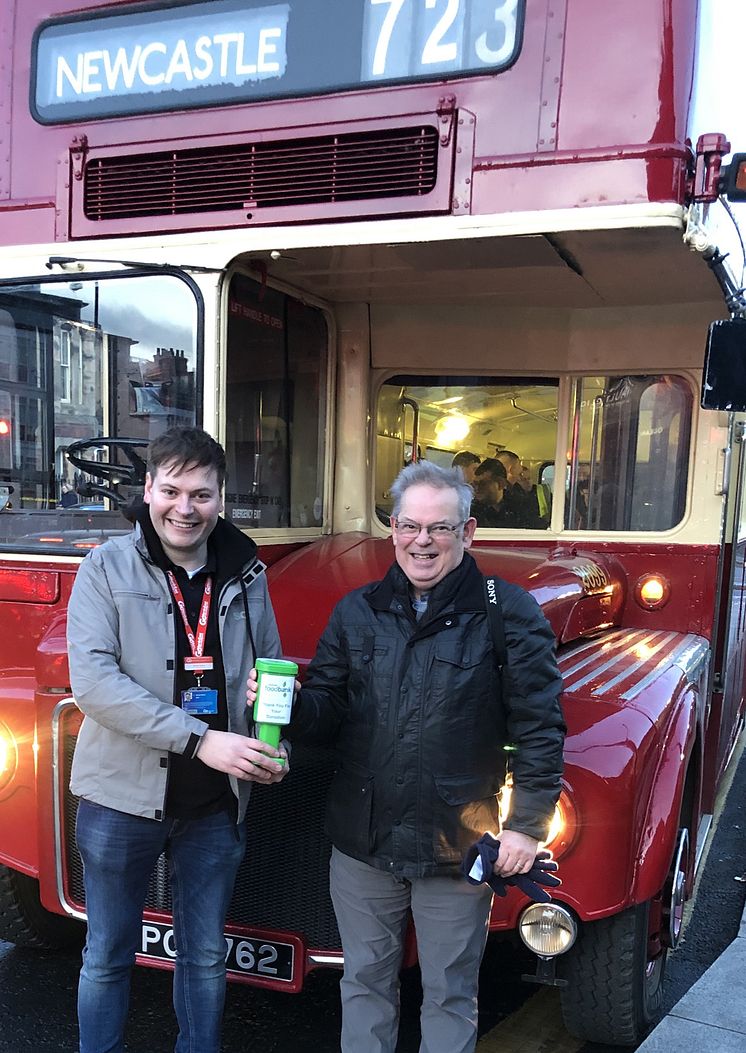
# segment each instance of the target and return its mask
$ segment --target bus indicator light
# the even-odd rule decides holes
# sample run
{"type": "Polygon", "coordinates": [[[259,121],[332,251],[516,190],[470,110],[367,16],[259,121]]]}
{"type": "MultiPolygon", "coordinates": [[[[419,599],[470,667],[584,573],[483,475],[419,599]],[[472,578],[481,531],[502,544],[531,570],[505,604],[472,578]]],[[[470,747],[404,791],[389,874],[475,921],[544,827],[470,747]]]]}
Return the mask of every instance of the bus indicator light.
{"type": "Polygon", "coordinates": [[[0,437],[6,437],[10,435],[10,422],[6,419],[0,419],[0,437]]]}
{"type": "Polygon", "coordinates": [[[727,199],[733,202],[746,202],[746,153],[736,153],[733,157],[729,165],[724,169],[721,188],[727,199]]]}
{"type": "Polygon", "coordinates": [[[16,741],[11,731],[5,723],[0,722],[0,789],[3,789],[11,781],[16,771],[18,760],[18,753],[16,741]]]}
{"type": "Polygon", "coordinates": [[[662,608],[668,601],[670,597],[670,586],[667,580],[661,575],[649,574],[641,577],[636,584],[634,591],[635,599],[640,606],[648,610],[656,610],[662,608]]]}

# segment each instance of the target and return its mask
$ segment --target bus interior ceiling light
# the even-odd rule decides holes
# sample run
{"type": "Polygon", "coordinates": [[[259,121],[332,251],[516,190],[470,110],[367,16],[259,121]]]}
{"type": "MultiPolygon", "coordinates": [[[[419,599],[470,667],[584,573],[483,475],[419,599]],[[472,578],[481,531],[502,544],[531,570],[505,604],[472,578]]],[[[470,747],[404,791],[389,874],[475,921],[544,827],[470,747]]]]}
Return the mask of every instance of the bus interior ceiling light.
{"type": "Polygon", "coordinates": [[[439,419],[435,426],[435,431],[439,441],[446,446],[463,441],[470,431],[470,424],[466,417],[459,414],[450,414],[439,419]]]}

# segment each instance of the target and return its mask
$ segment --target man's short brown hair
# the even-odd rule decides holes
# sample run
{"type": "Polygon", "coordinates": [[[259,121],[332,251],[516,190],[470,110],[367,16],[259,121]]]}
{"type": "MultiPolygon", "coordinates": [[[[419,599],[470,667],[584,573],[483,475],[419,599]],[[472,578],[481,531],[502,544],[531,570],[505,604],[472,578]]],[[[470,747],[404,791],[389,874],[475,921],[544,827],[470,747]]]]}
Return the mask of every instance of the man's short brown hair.
{"type": "Polygon", "coordinates": [[[159,436],[149,446],[147,458],[147,467],[151,477],[155,476],[159,468],[165,465],[172,465],[177,470],[198,467],[215,468],[219,487],[224,485],[226,470],[226,461],[224,449],[204,430],[196,427],[174,426],[159,436]]]}
{"type": "Polygon", "coordinates": [[[476,477],[488,476],[494,480],[501,479],[507,481],[507,472],[504,464],[496,458],[487,458],[480,463],[475,473],[476,477]]]}

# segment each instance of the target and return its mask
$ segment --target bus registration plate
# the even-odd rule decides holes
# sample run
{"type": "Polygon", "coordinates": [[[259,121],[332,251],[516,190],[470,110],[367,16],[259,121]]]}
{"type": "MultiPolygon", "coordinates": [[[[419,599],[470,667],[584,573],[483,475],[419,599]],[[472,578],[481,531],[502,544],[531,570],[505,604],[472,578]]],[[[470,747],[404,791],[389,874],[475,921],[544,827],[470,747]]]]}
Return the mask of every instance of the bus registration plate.
{"type": "MultiPolygon", "coordinates": [[[[248,938],[226,932],[226,966],[229,978],[241,978],[283,983],[294,986],[295,972],[296,947],[294,943],[259,937],[248,938]]],[[[173,927],[167,924],[144,920],[142,927],[141,945],[137,956],[146,963],[155,961],[174,964],[176,955],[173,927]]]]}

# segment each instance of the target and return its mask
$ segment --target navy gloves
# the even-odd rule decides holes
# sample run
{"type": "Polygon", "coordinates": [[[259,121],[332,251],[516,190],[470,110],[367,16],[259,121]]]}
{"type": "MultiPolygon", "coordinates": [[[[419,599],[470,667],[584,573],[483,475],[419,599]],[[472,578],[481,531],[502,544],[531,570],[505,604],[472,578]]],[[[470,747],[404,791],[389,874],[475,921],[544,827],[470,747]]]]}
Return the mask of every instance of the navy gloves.
{"type": "Polygon", "coordinates": [[[516,886],[535,902],[551,902],[551,896],[542,886],[555,887],[561,885],[561,881],[555,874],[559,866],[551,857],[551,853],[545,850],[539,851],[531,868],[527,873],[505,878],[494,873],[493,866],[498,857],[500,842],[486,833],[466,851],[461,870],[469,883],[476,885],[486,881],[498,896],[503,897],[507,895],[507,886],[516,886]],[[481,877],[476,876],[480,870],[477,866],[475,876],[470,874],[477,860],[481,863],[481,877]]]}

